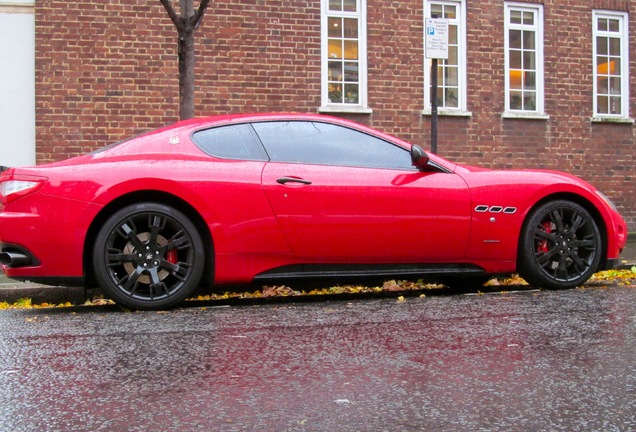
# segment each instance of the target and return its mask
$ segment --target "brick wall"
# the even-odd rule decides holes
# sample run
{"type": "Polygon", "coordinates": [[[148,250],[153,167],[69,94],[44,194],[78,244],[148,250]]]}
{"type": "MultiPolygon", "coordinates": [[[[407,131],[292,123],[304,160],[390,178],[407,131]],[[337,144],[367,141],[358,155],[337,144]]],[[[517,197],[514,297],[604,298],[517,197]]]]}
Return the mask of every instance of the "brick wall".
{"type": "MultiPolygon", "coordinates": [[[[630,39],[631,90],[636,90],[636,26],[636,2],[621,0],[544,0],[545,60],[545,110],[550,120],[501,119],[504,108],[503,2],[499,0],[467,1],[468,41],[468,108],[472,117],[440,117],[438,153],[455,161],[495,168],[539,167],[568,171],[594,183],[614,199],[634,232],[636,228],[636,198],[634,124],[592,124],[592,9],[629,10],[632,21],[630,39]]],[[[43,0],[36,3],[36,103],[38,163],[59,160],[177,120],[178,98],[176,31],[158,0],[87,0],[77,2],[43,0]]],[[[229,112],[273,111],[316,112],[320,104],[320,0],[244,0],[220,1],[212,1],[196,35],[197,59],[197,116],[229,112]]],[[[429,147],[430,118],[421,114],[424,102],[423,75],[423,21],[422,0],[385,1],[368,0],[368,100],[374,114],[346,116],[424,146],[429,147]]],[[[636,97],[631,98],[630,114],[636,117],[636,97]]]]}

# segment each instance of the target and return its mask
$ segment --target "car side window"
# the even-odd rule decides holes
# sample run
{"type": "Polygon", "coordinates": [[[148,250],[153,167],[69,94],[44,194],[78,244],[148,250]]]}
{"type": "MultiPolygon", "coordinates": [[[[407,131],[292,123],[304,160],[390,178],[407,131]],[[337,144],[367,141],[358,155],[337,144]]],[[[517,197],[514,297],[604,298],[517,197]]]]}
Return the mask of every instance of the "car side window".
{"type": "Polygon", "coordinates": [[[249,124],[235,124],[237,125],[222,126],[195,132],[192,138],[197,147],[207,154],[218,158],[244,160],[268,161],[268,159],[251,125],[249,124]]]}
{"type": "Polygon", "coordinates": [[[298,121],[276,121],[272,122],[253,123],[254,128],[265,148],[271,161],[280,162],[359,167],[414,170],[409,153],[406,149],[362,132],[342,126],[318,122],[298,121]]]}

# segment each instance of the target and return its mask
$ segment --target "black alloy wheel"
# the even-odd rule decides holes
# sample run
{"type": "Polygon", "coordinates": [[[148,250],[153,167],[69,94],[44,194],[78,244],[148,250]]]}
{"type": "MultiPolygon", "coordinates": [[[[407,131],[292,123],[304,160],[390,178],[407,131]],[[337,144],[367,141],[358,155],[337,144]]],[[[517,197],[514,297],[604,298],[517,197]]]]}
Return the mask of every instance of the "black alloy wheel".
{"type": "Polygon", "coordinates": [[[125,207],[113,214],[101,228],[96,238],[93,254],[93,263],[96,279],[106,295],[113,299],[117,304],[134,309],[147,310],[167,309],[175,306],[193,294],[199,285],[203,272],[205,256],[202,239],[193,223],[181,212],[171,207],[156,203],[142,203],[125,207]]]}
{"type": "Polygon", "coordinates": [[[602,253],[602,238],[596,222],[588,211],[576,203],[564,200],[555,200],[541,205],[530,214],[523,229],[520,241],[518,268],[520,275],[532,285],[550,289],[565,289],[579,286],[586,282],[598,268],[602,253]]]}

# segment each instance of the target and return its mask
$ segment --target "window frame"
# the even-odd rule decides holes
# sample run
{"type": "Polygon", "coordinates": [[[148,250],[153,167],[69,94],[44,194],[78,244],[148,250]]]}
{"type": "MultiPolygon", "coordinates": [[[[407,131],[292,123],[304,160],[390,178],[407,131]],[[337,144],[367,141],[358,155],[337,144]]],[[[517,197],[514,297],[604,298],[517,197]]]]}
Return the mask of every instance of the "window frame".
{"type": "Polygon", "coordinates": [[[318,112],[333,113],[372,113],[372,111],[368,106],[368,88],[367,43],[367,0],[355,0],[357,12],[335,11],[330,11],[329,6],[330,0],[321,0],[321,105],[318,112]],[[328,76],[329,72],[328,63],[329,42],[328,27],[329,18],[356,18],[358,21],[358,84],[359,86],[358,103],[334,103],[329,100],[329,80],[328,76]]]}
{"type": "MultiPolygon", "coordinates": [[[[449,24],[456,24],[458,28],[458,107],[448,107],[438,106],[438,115],[472,116],[472,113],[468,111],[467,104],[468,95],[467,64],[467,27],[466,0],[424,0],[424,19],[431,17],[431,4],[453,5],[457,7],[459,18],[454,19],[449,21],[449,24]]],[[[421,113],[424,115],[431,115],[431,76],[432,60],[424,58],[424,108],[421,113]]],[[[423,33],[423,41],[425,36],[423,33]]]]}
{"type": "Polygon", "coordinates": [[[544,50],[544,9],[543,4],[508,2],[504,2],[504,100],[505,106],[502,118],[548,119],[549,117],[545,112],[545,73],[544,50]],[[531,30],[535,32],[535,38],[534,42],[535,50],[535,66],[536,80],[535,84],[536,98],[536,105],[534,110],[527,110],[511,109],[510,98],[511,89],[510,74],[510,59],[511,55],[510,50],[510,30],[519,30],[526,31],[531,30]],[[535,17],[535,24],[531,26],[522,24],[511,24],[511,11],[532,12],[535,17]]]}
{"type": "Polygon", "coordinates": [[[630,92],[629,83],[629,17],[627,12],[607,10],[593,10],[592,17],[592,55],[593,97],[592,109],[593,115],[592,120],[601,122],[606,121],[625,121],[633,123],[633,119],[629,118],[629,110],[630,106],[629,101],[630,92]],[[598,54],[597,39],[599,36],[616,37],[616,32],[602,31],[598,31],[598,18],[617,19],[620,21],[620,28],[619,37],[621,45],[620,50],[621,67],[620,70],[621,90],[620,94],[621,100],[621,114],[601,113],[598,112],[598,78],[599,76],[596,64],[598,54]]]}

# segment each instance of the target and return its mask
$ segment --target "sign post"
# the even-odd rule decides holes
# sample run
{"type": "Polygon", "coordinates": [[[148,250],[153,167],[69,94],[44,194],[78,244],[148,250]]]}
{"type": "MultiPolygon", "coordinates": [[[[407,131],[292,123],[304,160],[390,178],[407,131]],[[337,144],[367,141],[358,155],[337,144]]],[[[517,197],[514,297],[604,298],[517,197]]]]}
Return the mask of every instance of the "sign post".
{"type": "Polygon", "coordinates": [[[437,95],[438,81],[438,61],[441,59],[448,59],[448,33],[449,24],[447,19],[438,19],[434,14],[432,18],[427,18],[425,22],[425,57],[432,60],[431,73],[431,152],[437,154],[437,133],[438,111],[437,95]]]}

